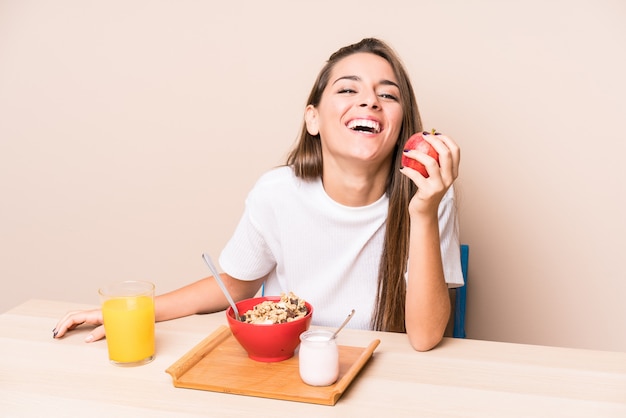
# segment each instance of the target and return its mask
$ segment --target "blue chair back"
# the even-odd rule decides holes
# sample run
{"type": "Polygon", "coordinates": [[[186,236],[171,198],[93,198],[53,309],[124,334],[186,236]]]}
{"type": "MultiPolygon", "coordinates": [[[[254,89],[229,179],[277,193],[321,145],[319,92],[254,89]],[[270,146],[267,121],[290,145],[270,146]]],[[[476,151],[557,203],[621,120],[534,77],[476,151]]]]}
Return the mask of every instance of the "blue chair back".
{"type": "Polygon", "coordinates": [[[458,338],[466,338],[465,325],[466,301],[466,297],[468,278],[469,245],[463,244],[460,247],[462,272],[464,280],[464,286],[456,288],[456,292],[454,312],[454,318],[453,337],[458,338]]]}

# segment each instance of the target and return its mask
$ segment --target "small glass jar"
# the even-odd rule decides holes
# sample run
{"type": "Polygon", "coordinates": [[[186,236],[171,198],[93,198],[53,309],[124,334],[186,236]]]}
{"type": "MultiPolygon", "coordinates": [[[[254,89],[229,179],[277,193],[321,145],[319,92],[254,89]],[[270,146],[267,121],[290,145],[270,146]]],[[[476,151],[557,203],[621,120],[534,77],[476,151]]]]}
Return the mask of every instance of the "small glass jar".
{"type": "Polygon", "coordinates": [[[299,350],[299,371],[301,379],[307,384],[313,386],[329,386],[337,381],[339,373],[339,355],[336,340],[333,336],[333,332],[324,330],[311,330],[303,333],[300,337],[301,342],[299,350]]]}

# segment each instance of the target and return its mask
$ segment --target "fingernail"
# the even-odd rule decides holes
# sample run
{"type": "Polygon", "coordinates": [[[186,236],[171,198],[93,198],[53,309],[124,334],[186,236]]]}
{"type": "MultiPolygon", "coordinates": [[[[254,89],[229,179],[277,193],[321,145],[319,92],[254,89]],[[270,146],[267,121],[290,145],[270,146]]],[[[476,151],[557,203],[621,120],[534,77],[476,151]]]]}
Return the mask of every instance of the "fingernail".
{"type": "Polygon", "coordinates": [[[56,330],[57,329],[53,330],[53,338],[57,338],[56,337],[58,333],[56,330]]]}
{"type": "Polygon", "coordinates": [[[93,335],[89,334],[85,339],[84,341],[86,342],[90,342],[94,339],[93,335]]]}
{"type": "Polygon", "coordinates": [[[425,131],[421,132],[424,134],[422,135],[430,135],[430,132],[425,131]]]}
{"type": "Polygon", "coordinates": [[[405,153],[411,150],[407,149],[403,149],[403,153],[404,151],[405,153]]]}
{"type": "Polygon", "coordinates": [[[439,132],[435,132],[434,135],[441,135],[441,133],[439,132]]]}

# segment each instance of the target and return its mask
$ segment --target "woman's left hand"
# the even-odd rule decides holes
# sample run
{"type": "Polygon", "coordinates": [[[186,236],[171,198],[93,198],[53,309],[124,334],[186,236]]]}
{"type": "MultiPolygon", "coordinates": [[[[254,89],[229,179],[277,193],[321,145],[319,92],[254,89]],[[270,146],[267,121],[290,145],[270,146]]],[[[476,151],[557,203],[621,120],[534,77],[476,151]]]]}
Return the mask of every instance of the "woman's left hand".
{"type": "Polygon", "coordinates": [[[439,164],[435,159],[424,153],[413,150],[406,151],[404,155],[423,164],[430,177],[425,177],[419,172],[408,167],[404,167],[400,170],[417,185],[418,190],[412,198],[409,205],[410,214],[437,214],[439,204],[446,192],[458,177],[460,160],[460,148],[453,139],[443,134],[424,135],[425,140],[439,153],[439,164]]]}

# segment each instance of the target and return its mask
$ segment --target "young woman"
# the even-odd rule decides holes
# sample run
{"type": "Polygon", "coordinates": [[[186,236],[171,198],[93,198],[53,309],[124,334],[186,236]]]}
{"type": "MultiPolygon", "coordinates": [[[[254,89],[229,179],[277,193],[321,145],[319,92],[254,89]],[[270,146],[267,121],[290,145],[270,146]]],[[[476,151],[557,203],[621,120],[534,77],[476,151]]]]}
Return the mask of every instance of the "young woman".
{"type": "MultiPolygon", "coordinates": [[[[444,134],[426,135],[427,140],[439,154],[439,163],[424,153],[403,150],[406,140],[422,127],[413,89],[406,71],[394,51],[381,40],[369,38],[343,48],[332,54],[313,86],[304,113],[304,122],[299,141],[288,157],[286,165],[271,170],[261,177],[247,197],[244,213],[232,237],[220,255],[221,276],[235,300],[253,297],[265,282],[265,294],[276,295],[290,290],[315,306],[314,325],[337,326],[353,307],[356,311],[350,327],[407,333],[410,342],[417,351],[429,350],[441,341],[450,313],[448,287],[462,285],[453,183],[458,175],[460,151],[455,142],[444,134]],[[403,154],[425,165],[428,177],[400,164],[403,154]]],[[[226,309],[229,305],[212,276],[155,298],[157,321],[226,309]]],[[[53,333],[57,339],[81,323],[101,325],[102,317],[100,310],[69,312],[57,325],[53,333]]],[[[104,337],[104,328],[98,325],[86,339],[93,341],[104,337]]]]}

